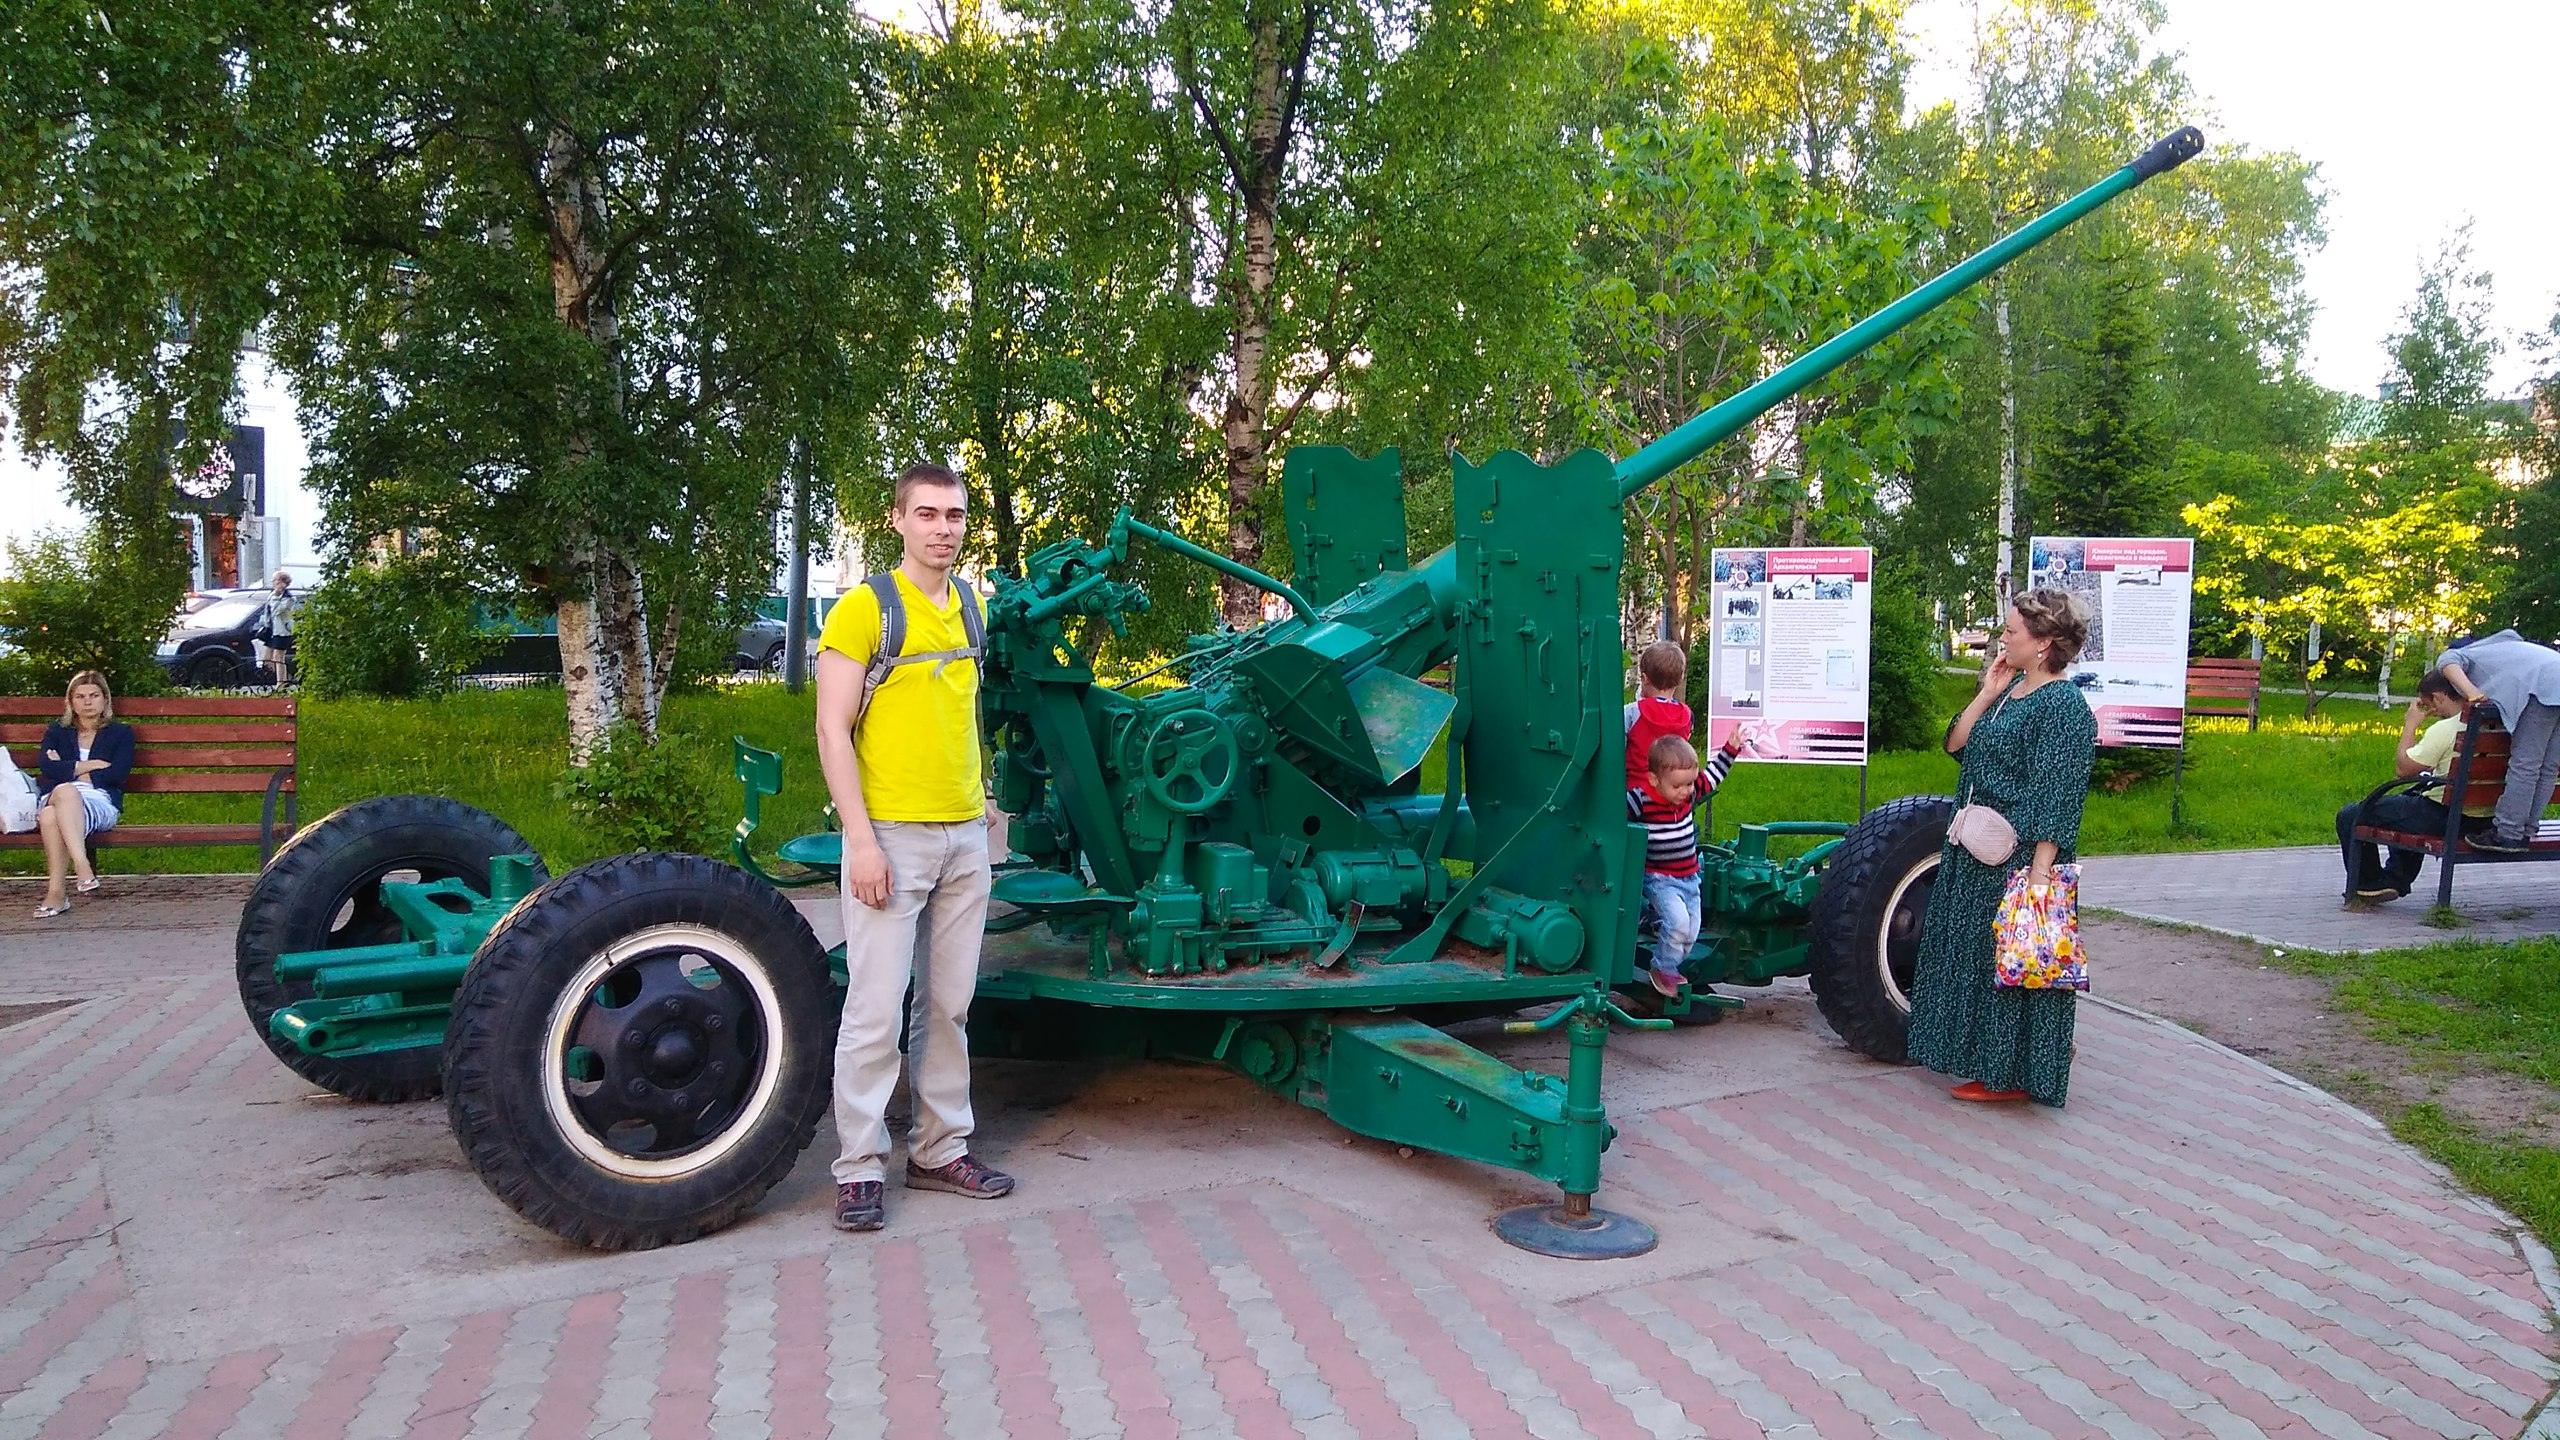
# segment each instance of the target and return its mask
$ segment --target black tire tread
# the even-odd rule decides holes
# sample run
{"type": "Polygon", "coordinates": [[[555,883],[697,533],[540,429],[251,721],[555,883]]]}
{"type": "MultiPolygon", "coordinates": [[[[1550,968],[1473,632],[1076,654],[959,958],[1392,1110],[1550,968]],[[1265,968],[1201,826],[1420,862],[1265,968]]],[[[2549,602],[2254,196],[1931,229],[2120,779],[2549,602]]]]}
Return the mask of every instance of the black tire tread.
{"type": "MultiPolygon", "coordinates": [[[[325,873],[354,846],[389,829],[449,829],[456,848],[469,847],[481,863],[498,854],[534,853],[529,841],[494,816],[457,800],[427,795],[395,795],[367,799],[343,806],[290,836],[265,865],[243,907],[235,938],[235,973],[242,1004],[263,1044],[285,1065],[308,1082],[345,1098],[367,1103],[401,1103],[435,1097],[440,1091],[440,1049],[431,1046],[387,1055],[351,1057],[314,1056],[273,1036],[266,1018],[290,999],[270,969],[299,917],[295,906],[311,903],[311,891],[328,883],[325,873]]],[[[536,879],[543,875],[537,858],[536,879]]]]}
{"type": "Polygon", "coordinates": [[[606,1251],[635,1250],[685,1243],[737,1222],[788,1175],[832,1103],[832,1045],[819,1044],[800,1092],[779,1096],[780,1137],[740,1180],[709,1204],[678,1205],[692,1178],[663,1185],[633,1186],[617,1214],[564,1193],[561,1171],[532,1155],[500,1092],[518,1082],[503,1069],[509,1055],[508,1022],[531,1011],[548,1013],[547,969],[580,965],[592,949],[575,943],[571,929],[606,906],[683,891],[699,913],[686,917],[709,925],[748,919],[784,928],[825,994],[827,955],[803,916],[778,892],[731,866],[697,856],[644,852],[605,858],[563,875],[526,897],[485,939],[459,989],[443,1052],[449,1118],[471,1168],[497,1197],[523,1218],[570,1241],[606,1251]]]}
{"type": "Polygon", "coordinates": [[[1852,1049],[1885,1063],[1908,1063],[1908,1015],[1887,996],[1876,973],[1873,949],[1882,891],[1900,877],[1893,858],[1912,842],[1913,827],[1930,828],[1932,849],[1941,844],[1955,807],[1951,797],[1924,795],[1894,799],[1869,811],[1853,827],[1826,864],[1807,930],[1810,982],[1822,1017],[1852,1049]]]}

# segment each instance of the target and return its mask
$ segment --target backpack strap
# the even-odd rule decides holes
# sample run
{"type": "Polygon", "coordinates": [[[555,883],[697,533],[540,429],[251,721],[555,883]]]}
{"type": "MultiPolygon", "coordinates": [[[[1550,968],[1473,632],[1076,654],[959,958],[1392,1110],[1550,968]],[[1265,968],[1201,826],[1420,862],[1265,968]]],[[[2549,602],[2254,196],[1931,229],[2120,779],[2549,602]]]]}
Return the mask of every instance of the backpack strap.
{"type": "Polygon", "coordinates": [[[955,579],[951,583],[960,598],[960,612],[967,643],[964,647],[905,654],[908,630],[907,615],[894,571],[868,576],[863,583],[878,597],[882,627],[880,643],[866,672],[864,689],[856,708],[855,723],[858,727],[873,693],[901,666],[934,662],[937,671],[959,660],[978,660],[984,652],[983,617],[977,595],[971,587],[955,579]]]}

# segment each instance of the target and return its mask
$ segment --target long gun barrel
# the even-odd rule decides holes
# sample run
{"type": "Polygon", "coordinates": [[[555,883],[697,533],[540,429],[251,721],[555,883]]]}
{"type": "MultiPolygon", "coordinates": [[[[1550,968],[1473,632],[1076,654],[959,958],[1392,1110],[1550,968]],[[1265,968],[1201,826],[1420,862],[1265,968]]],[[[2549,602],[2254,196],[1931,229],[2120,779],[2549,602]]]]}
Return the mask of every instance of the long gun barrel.
{"type": "Polygon", "coordinates": [[[1620,461],[1616,468],[1622,498],[1629,497],[1733,435],[1779,404],[2046,239],[2135,186],[2192,158],[2204,145],[2202,133],[2193,126],[2177,129],[2108,177],[2000,239],[1749,388],[1720,403],[1620,461]]]}

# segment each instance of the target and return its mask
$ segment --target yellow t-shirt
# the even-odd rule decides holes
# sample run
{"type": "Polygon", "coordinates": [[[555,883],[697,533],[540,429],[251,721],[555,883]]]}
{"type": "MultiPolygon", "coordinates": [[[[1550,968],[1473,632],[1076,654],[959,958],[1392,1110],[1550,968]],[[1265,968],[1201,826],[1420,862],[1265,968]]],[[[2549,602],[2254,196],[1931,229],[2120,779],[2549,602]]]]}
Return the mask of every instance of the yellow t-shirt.
{"type": "MultiPolygon", "coordinates": [[[[982,818],[986,811],[977,705],[979,674],[975,660],[915,663],[893,668],[871,696],[856,735],[856,752],[866,808],[875,820],[952,823],[982,818]]],[[[940,605],[930,600],[902,573],[892,571],[904,605],[907,626],[903,654],[962,649],[969,645],[956,580],[940,605]]],[[[847,594],[830,612],[819,639],[820,650],[835,650],[866,669],[878,651],[883,629],[878,597],[867,584],[847,594]]]]}
{"type": "MultiPolygon", "coordinates": [[[[2442,718],[2427,727],[2408,749],[2409,756],[2429,772],[2449,779],[2466,722],[2461,717],[2442,718]]],[[[2464,806],[2464,814],[2474,816],[2488,816],[2494,812],[2494,805],[2464,806]]]]}

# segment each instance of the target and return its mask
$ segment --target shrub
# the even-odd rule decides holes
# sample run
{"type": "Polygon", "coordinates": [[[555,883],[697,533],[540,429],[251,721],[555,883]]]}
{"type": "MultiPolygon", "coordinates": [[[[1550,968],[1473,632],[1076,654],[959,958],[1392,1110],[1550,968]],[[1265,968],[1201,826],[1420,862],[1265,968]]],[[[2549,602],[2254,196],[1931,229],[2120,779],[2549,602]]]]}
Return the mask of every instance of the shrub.
{"type": "Polygon", "coordinates": [[[1873,597],[1869,715],[1871,751],[1927,750],[1940,744],[1947,715],[1940,714],[1937,627],[1909,578],[1888,569],[1879,573],[1873,597]]]}
{"type": "Polygon", "coordinates": [[[76,534],[53,531],[8,546],[5,578],[0,578],[0,640],[16,652],[0,658],[0,689],[8,693],[59,694],[71,674],[88,667],[104,671],[117,694],[150,694],[167,688],[155,651],[167,633],[183,591],[183,574],[153,574],[143,560],[116,550],[94,526],[76,534]]]}
{"type": "Polygon", "coordinates": [[[406,557],[381,563],[362,563],[327,580],[304,602],[297,619],[296,657],[306,691],[322,699],[363,696],[418,698],[443,693],[497,642],[476,626],[467,582],[422,557],[406,557]]]}
{"type": "MultiPolygon", "coordinates": [[[[2172,773],[2177,753],[2174,749],[2149,747],[2103,747],[2098,750],[2093,763],[2089,788],[2094,791],[2118,795],[2138,784],[2167,777],[2172,773]]],[[[2192,754],[2188,762],[2189,772],[2195,768],[2192,754]]]]}
{"type": "Polygon", "coordinates": [[[710,853],[723,817],[717,812],[711,783],[683,740],[672,737],[651,738],[627,721],[608,730],[581,767],[571,768],[560,790],[572,810],[617,850],[661,850],[710,853]]]}

